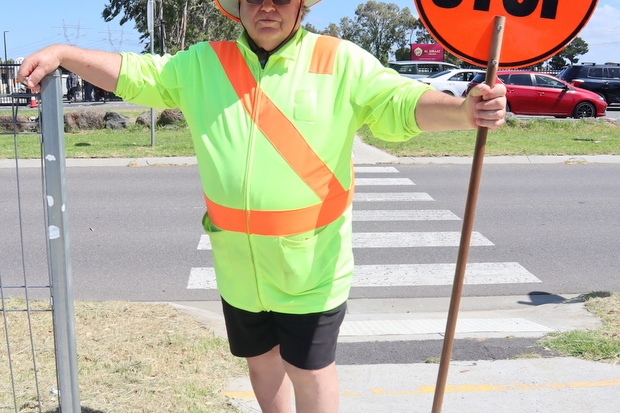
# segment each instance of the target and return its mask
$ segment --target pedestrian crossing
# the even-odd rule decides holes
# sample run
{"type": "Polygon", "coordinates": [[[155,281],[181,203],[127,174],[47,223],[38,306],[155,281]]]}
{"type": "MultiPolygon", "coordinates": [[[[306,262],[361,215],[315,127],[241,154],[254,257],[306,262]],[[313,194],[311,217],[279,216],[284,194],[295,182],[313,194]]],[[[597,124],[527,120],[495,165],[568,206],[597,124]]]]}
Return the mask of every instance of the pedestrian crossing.
{"type": "MultiPolygon", "coordinates": [[[[430,194],[410,190],[417,185],[411,179],[398,176],[398,168],[389,166],[355,166],[356,190],[353,203],[353,223],[372,223],[377,224],[393,222],[427,222],[431,223],[450,222],[456,223],[462,219],[452,211],[440,209],[422,209],[414,207],[418,202],[428,204],[436,201],[430,194]],[[380,188],[392,185],[391,192],[381,192],[380,188]],[[384,209],[367,209],[380,203],[384,209]],[[410,209],[403,209],[403,202],[410,203],[410,209]],[[401,209],[389,209],[391,203],[401,209]]],[[[456,263],[430,263],[396,264],[388,262],[379,263],[368,265],[355,265],[352,287],[386,288],[393,287],[449,286],[453,284],[456,263]]],[[[422,249],[456,247],[460,245],[461,231],[403,231],[361,232],[354,227],[352,239],[355,260],[369,249],[422,249]]],[[[442,333],[445,326],[445,320],[426,320],[416,319],[392,320],[384,318],[380,320],[358,320],[347,316],[341,330],[341,336],[373,336],[388,335],[393,336],[417,334],[442,333]]],[[[542,282],[518,262],[469,262],[466,267],[464,283],[468,285],[492,285],[542,282]]],[[[490,320],[461,320],[456,332],[483,331],[487,329],[500,333],[504,331],[546,332],[546,328],[521,319],[502,320],[489,324],[490,320]]],[[[216,290],[215,274],[212,267],[197,267],[191,269],[186,289],[197,290],[216,290]]],[[[494,242],[475,230],[471,236],[470,249],[493,247],[494,242]]],[[[208,235],[202,235],[196,248],[201,251],[211,251],[211,245],[208,235]]]]}

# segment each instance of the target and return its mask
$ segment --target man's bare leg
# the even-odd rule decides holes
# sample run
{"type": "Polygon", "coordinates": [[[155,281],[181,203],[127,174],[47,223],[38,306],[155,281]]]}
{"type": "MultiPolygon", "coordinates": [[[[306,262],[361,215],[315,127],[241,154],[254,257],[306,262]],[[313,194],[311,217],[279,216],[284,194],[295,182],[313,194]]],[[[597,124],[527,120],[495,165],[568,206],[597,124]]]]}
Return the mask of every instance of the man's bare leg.
{"type": "Polygon", "coordinates": [[[285,371],[283,361],[280,354],[278,345],[268,352],[259,356],[247,358],[251,383],[257,399],[263,413],[291,413],[291,403],[290,382],[285,371]]]}
{"type": "Polygon", "coordinates": [[[305,370],[297,368],[286,362],[283,362],[287,373],[293,384],[295,395],[296,413],[337,413],[339,408],[339,392],[337,372],[335,362],[322,369],[318,370],[305,370]]]}

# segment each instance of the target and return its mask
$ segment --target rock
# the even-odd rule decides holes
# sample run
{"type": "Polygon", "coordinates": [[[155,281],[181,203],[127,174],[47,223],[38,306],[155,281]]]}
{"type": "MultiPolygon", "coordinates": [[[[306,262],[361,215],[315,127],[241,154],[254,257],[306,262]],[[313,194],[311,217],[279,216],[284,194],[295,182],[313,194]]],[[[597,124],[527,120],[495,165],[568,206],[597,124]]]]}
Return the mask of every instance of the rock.
{"type": "Polygon", "coordinates": [[[132,120],[127,116],[114,112],[107,112],[103,119],[105,123],[105,128],[115,130],[121,130],[125,129],[133,124],[132,120]]]}
{"type": "Polygon", "coordinates": [[[146,126],[150,128],[151,122],[151,113],[150,111],[142,113],[138,116],[135,123],[138,125],[146,126]]]}
{"type": "Polygon", "coordinates": [[[30,131],[31,129],[28,124],[30,122],[28,118],[22,115],[17,115],[14,124],[13,116],[7,115],[0,115],[0,131],[5,132],[21,132],[30,131]]]}
{"type": "Polygon", "coordinates": [[[88,110],[78,110],[74,111],[70,111],[64,115],[65,132],[74,132],[80,130],[89,130],[102,129],[105,125],[103,112],[88,110]]]}
{"type": "Polygon", "coordinates": [[[161,113],[157,122],[158,126],[163,126],[175,124],[184,123],[185,119],[182,113],[179,109],[166,109],[161,113]]]}

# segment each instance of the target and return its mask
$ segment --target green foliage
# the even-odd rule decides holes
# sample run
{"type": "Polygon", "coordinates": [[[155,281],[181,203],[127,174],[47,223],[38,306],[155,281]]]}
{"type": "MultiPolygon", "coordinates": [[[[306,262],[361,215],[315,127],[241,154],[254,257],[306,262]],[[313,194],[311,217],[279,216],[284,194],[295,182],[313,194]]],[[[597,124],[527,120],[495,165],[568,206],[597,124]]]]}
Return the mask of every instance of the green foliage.
{"type": "Polygon", "coordinates": [[[411,55],[411,48],[409,47],[404,47],[397,49],[395,53],[395,58],[397,61],[408,60],[410,59],[411,55]]]}
{"type": "Polygon", "coordinates": [[[570,331],[563,333],[558,333],[550,335],[545,342],[546,346],[563,354],[597,361],[602,360],[620,358],[620,340],[605,335],[599,332],[583,331],[570,331]]]}
{"type": "Polygon", "coordinates": [[[398,5],[370,0],[366,3],[357,6],[354,19],[346,17],[341,20],[339,33],[341,38],[354,42],[378,58],[382,63],[386,64],[395,47],[400,48],[408,46],[411,32],[417,20],[407,7],[400,9],[398,5]]]}
{"type": "MultiPolygon", "coordinates": [[[[180,50],[186,49],[189,45],[206,40],[233,40],[237,38],[242,29],[240,25],[225,17],[217,8],[213,0],[185,0],[181,1],[167,0],[155,0],[155,23],[154,38],[155,50],[160,53],[162,52],[160,45],[164,44],[164,51],[173,54],[180,50]],[[160,30],[161,22],[163,22],[163,30],[160,30]],[[164,43],[160,42],[163,33],[164,43]]],[[[105,21],[110,21],[121,15],[120,25],[133,21],[137,30],[141,33],[140,40],[145,43],[145,52],[150,51],[150,43],[147,22],[147,0],[111,0],[105,5],[102,15],[105,21]]]]}
{"type": "Polygon", "coordinates": [[[588,44],[580,37],[576,37],[561,51],[550,59],[550,64],[554,69],[558,70],[565,66],[567,63],[574,64],[579,62],[579,56],[586,54],[589,50],[588,44]]]}

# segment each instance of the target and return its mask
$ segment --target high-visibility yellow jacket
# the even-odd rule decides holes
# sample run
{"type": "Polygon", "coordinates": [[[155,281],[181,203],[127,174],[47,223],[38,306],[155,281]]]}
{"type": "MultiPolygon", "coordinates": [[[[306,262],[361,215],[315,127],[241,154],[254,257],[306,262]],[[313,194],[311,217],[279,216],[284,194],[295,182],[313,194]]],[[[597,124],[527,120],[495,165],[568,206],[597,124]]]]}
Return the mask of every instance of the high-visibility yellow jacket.
{"type": "Polygon", "coordinates": [[[204,42],[169,57],[122,53],[122,66],[115,93],[127,101],[151,107],[181,108],[193,137],[207,208],[203,224],[211,240],[218,289],[223,298],[233,306],[252,312],[269,311],[297,314],[325,311],[340,305],[348,297],[353,271],[351,204],[353,192],[352,149],[355,133],[364,124],[368,124],[376,137],[393,141],[406,140],[420,132],[414,117],[414,108],[420,96],[429,88],[420,83],[409,80],[384,67],[371,55],[352,43],[330,37],[316,35],[300,29],[291,40],[271,56],[263,68],[243,35],[235,42],[204,42]]]}

